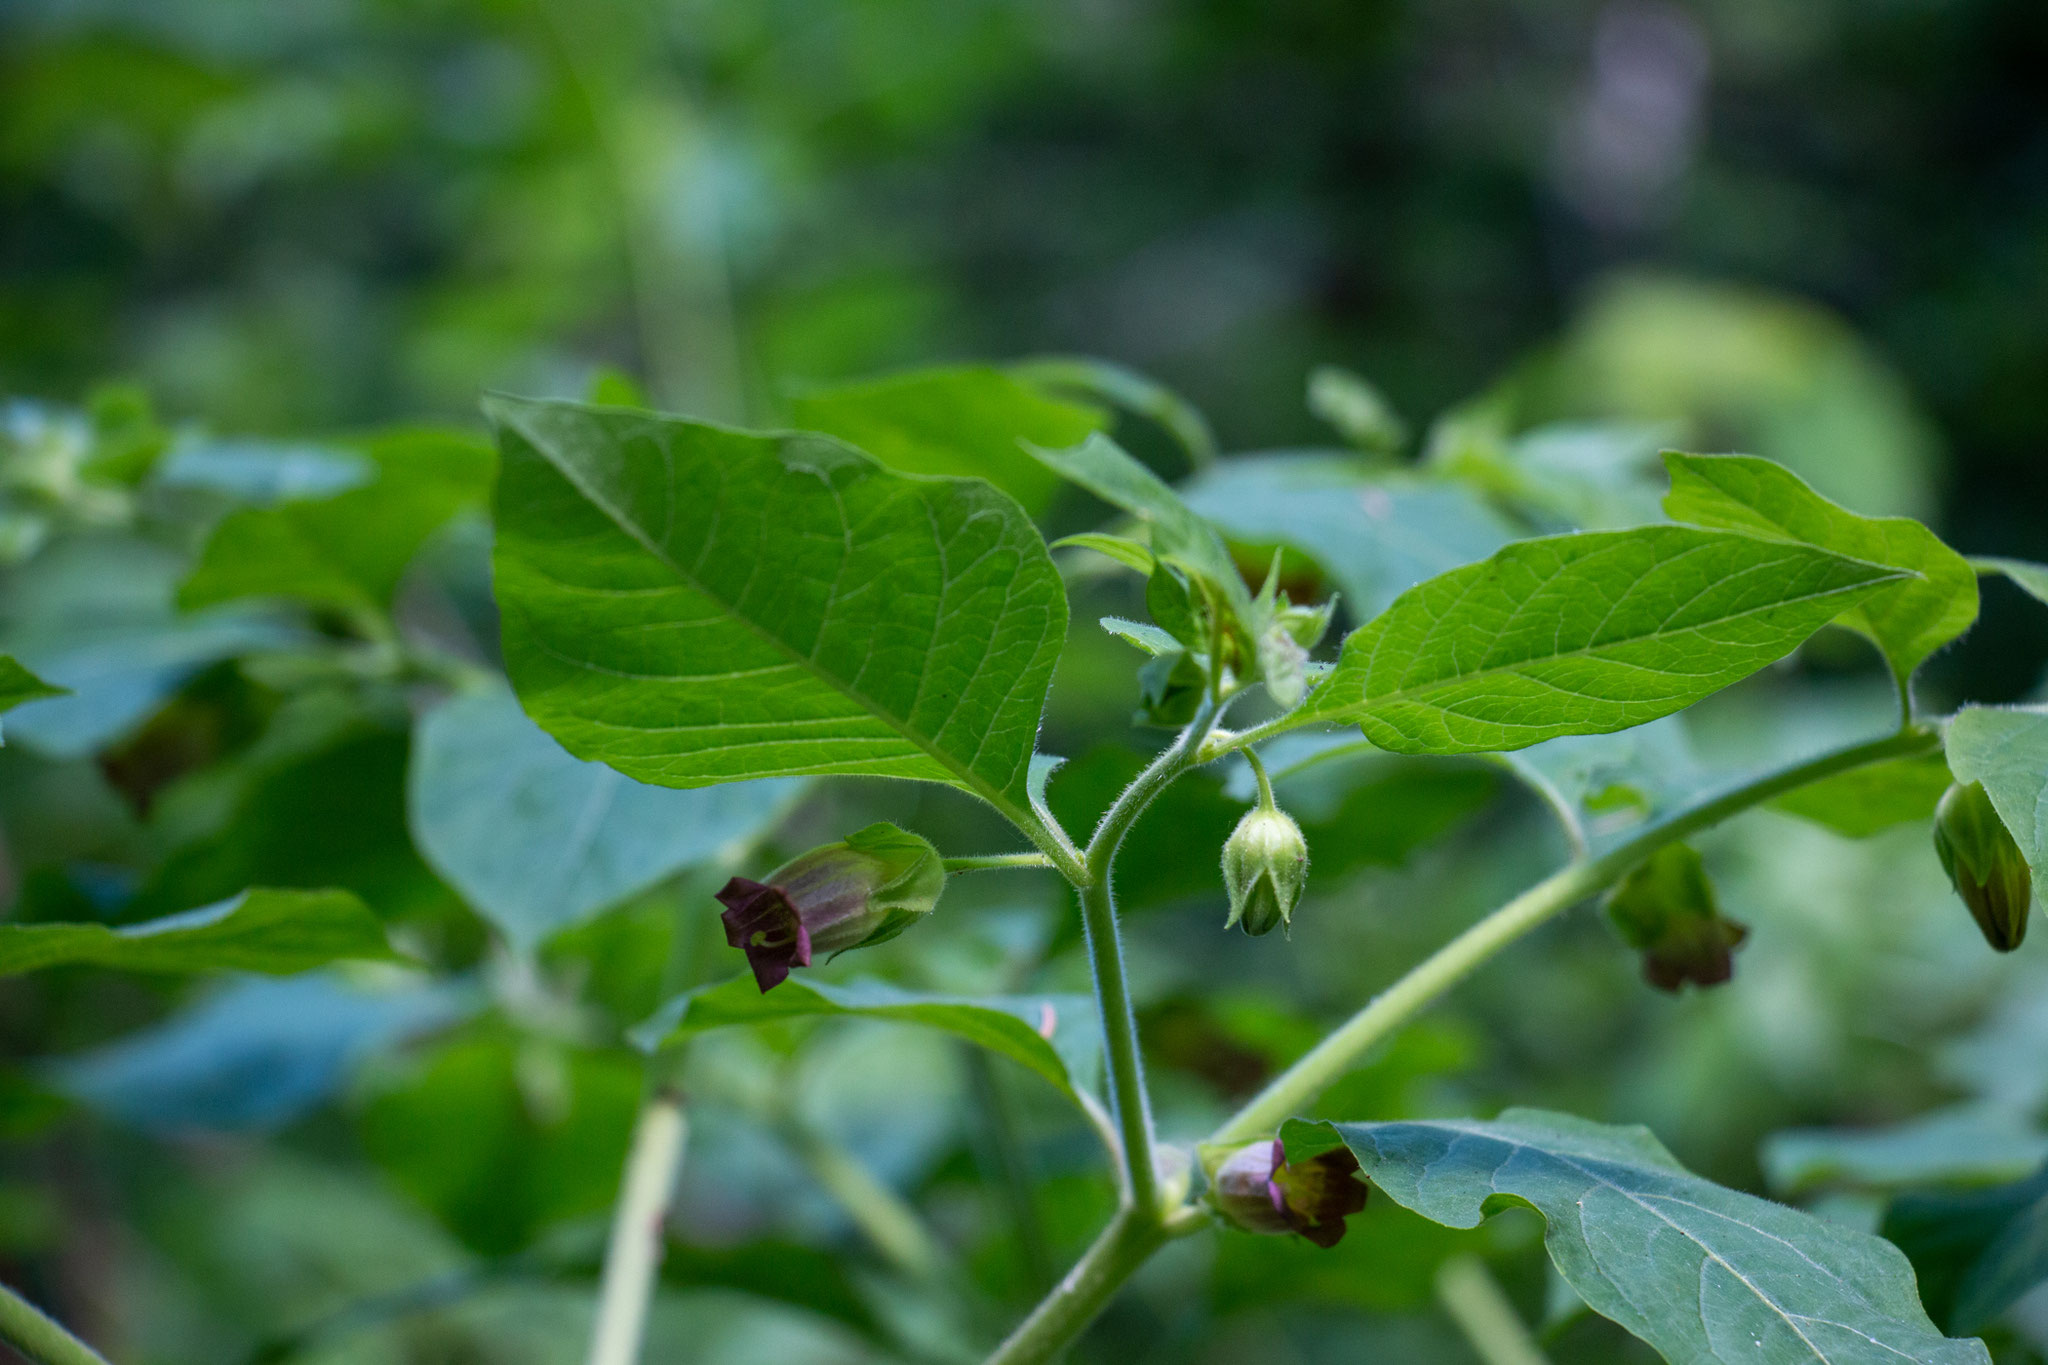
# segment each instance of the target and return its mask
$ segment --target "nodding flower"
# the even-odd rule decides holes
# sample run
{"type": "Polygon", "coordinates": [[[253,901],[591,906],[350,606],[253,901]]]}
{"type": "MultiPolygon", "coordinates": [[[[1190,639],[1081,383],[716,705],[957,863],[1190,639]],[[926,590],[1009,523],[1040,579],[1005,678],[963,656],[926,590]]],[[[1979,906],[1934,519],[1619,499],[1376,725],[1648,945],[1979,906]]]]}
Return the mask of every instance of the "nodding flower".
{"type": "Polygon", "coordinates": [[[793,967],[811,965],[814,953],[830,954],[880,943],[896,936],[935,906],[945,885],[945,871],[936,850],[927,840],[886,823],[875,823],[837,842],[809,850],[771,873],[765,883],[733,876],[717,894],[729,945],[742,949],[763,993],[785,980],[793,967]]]}
{"type": "Polygon", "coordinates": [[[1992,948],[2009,953],[2021,944],[2026,930],[2031,898],[2031,874],[2025,857],[1995,809],[1982,783],[1951,784],[1937,806],[1934,827],[1935,848],[1947,875],[1992,948]]]}
{"type": "Polygon", "coordinates": [[[1283,1143],[1278,1139],[1250,1144],[1229,1155],[1217,1170],[1211,1199],[1225,1218],[1244,1231],[1270,1235],[1298,1233],[1325,1250],[1336,1245],[1344,1235],[1348,1216],[1365,1208],[1370,1188],[1359,1175],[1360,1165],[1355,1155],[1342,1145],[1300,1162],[1288,1163],[1283,1143]]]}

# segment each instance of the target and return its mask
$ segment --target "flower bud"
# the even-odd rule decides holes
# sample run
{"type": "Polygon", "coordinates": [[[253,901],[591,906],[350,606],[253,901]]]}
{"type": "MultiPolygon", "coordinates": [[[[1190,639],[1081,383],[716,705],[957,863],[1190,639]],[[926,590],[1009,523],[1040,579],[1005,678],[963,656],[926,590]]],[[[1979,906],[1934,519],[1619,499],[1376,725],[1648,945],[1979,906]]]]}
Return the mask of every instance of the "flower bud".
{"type": "Polygon", "coordinates": [[[1229,900],[1229,914],[1225,928],[1240,927],[1249,935],[1257,936],[1288,925],[1305,883],[1308,867],[1308,849],[1300,828],[1288,814],[1262,802],[1241,819],[1222,848],[1222,873],[1229,900]]]}
{"type": "Polygon", "coordinates": [[[1698,854],[1687,845],[1670,843],[1635,868],[1610,895],[1605,906],[1610,920],[1624,941],[1641,953],[1644,978],[1658,989],[1676,993],[1687,980],[1703,988],[1725,982],[1732,976],[1732,953],[1748,936],[1745,925],[1721,915],[1714,892],[1698,854]]]}
{"type": "Polygon", "coordinates": [[[1934,841],[1942,866],[1990,945],[2002,953],[2018,948],[2026,931],[2031,892],[2031,876],[2025,857],[1995,809],[1981,782],[1950,785],[1937,806],[1934,823],[1934,841]]]}
{"type": "Polygon", "coordinates": [[[810,966],[814,952],[833,953],[884,942],[933,909],[945,885],[945,872],[936,850],[927,840],[886,823],[875,823],[839,841],[806,852],[770,874],[766,884],[734,876],[715,896],[727,907],[721,916],[730,946],[742,949],[763,993],[784,980],[793,966],[810,966]]]}
{"type": "Polygon", "coordinates": [[[1369,1188],[1357,1175],[1360,1163],[1347,1148],[1339,1146],[1299,1163],[1287,1163],[1283,1144],[1278,1138],[1242,1147],[1225,1159],[1215,1173],[1211,1199],[1217,1209],[1231,1223],[1244,1231],[1269,1235],[1299,1233],[1323,1249],[1333,1247],[1344,1235],[1347,1217],[1365,1208],[1369,1188]]]}

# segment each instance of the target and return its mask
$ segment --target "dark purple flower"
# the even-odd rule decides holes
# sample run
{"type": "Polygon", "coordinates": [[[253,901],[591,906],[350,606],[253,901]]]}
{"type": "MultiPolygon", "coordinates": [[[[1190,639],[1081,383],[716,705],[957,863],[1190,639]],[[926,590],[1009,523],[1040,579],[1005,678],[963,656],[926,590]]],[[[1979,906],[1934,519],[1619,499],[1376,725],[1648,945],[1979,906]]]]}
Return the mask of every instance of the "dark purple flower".
{"type": "Polygon", "coordinates": [[[1269,1143],[1254,1143],[1238,1150],[1222,1163],[1215,1177],[1214,1203],[1239,1229],[1264,1234],[1298,1233],[1325,1250],[1336,1245],[1344,1235],[1348,1216],[1364,1209],[1370,1189],[1359,1175],[1359,1161],[1348,1148],[1338,1146],[1300,1162],[1288,1163],[1283,1143],[1277,1137],[1269,1143]]]}
{"type": "Polygon", "coordinates": [[[1644,979],[1659,989],[1676,993],[1687,981],[1704,988],[1726,982],[1732,976],[1734,951],[1747,937],[1746,926],[1720,914],[1715,893],[1698,854],[1688,846],[1676,843],[1664,846],[1632,871],[1606,900],[1608,918],[1626,943],[1640,952],[1644,979]]]}

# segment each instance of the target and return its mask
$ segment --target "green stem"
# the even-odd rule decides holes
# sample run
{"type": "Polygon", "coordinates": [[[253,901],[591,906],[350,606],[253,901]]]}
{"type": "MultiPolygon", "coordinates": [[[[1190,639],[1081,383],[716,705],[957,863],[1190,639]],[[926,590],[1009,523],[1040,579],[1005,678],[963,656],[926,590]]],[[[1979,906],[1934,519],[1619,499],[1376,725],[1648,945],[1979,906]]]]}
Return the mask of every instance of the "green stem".
{"type": "Polygon", "coordinates": [[[109,1365],[104,1357],[74,1336],[57,1322],[10,1288],[0,1284],[0,1338],[37,1365],[109,1365]]]}
{"type": "Polygon", "coordinates": [[[1513,941],[1618,880],[1655,850],[1796,788],[1866,764],[1933,751],[1940,739],[1932,730],[1912,728],[1884,738],[1832,752],[1754,780],[1669,816],[1598,858],[1574,862],[1535,885],[1465,931],[1405,975],[1273,1081],[1210,1137],[1212,1143],[1238,1143],[1267,1135],[1357,1065],[1365,1053],[1513,941]]]}
{"type": "Polygon", "coordinates": [[[931,1284],[944,1279],[947,1263],[945,1253],[914,1207],[840,1146],[798,1126],[791,1134],[810,1172],[847,1213],[866,1238],[901,1273],[913,1280],[931,1284]]]}
{"type": "Polygon", "coordinates": [[[1257,783],[1260,809],[1268,811],[1276,809],[1276,804],[1270,779],[1264,764],[1255,751],[1247,749],[1244,754],[1257,783]]]}
{"type": "Polygon", "coordinates": [[[1140,1218],[1157,1221],[1164,1217],[1153,1147],[1152,1125],[1136,1021],[1128,984],[1112,888],[1114,859],[1128,830],[1156,795],[1187,769],[1220,708],[1206,699],[1189,725],[1118,797],[1100,821],[1084,855],[1089,880],[1078,888],[1108,1058],[1112,1098],[1122,1146],[1128,1205],[1140,1218]]]}
{"type": "Polygon", "coordinates": [[[1127,1205],[1116,1215],[1072,1269],[986,1361],[986,1365],[1040,1365],[1055,1358],[1091,1322],[1121,1286],[1171,1235],[1156,1217],[1144,1217],[1137,1208],[1127,1205]]]}
{"type": "Polygon", "coordinates": [[[942,866],[948,874],[968,873],[980,871],[1027,868],[1052,868],[1056,866],[1051,856],[1042,852],[947,857],[942,859],[942,866]]]}
{"type": "Polygon", "coordinates": [[[1437,1298],[1485,1365],[1551,1365],[1510,1301],[1479,1258],[1468,1254],[1452,1257],[1441,1264],[1436,1277],[1437,1298]]]}
{"type": "Polygon", "coordinates": [[[666,1212],[672,1199],[688,1130],[680,1095],[664,1089],[656,1094],[642,1110],[636,1126],[604,1264],[597,1315],[587,1365],[633,1365],[639,1358],[647,1310],[664,1248],[666,1212]]]}

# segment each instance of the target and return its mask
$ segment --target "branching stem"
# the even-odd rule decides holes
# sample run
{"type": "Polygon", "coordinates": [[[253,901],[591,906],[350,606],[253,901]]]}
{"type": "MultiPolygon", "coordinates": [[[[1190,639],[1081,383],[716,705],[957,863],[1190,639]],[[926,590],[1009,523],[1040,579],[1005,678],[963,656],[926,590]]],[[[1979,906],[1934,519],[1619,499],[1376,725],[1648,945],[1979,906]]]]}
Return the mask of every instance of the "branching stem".
{"type": "Polygon", "coordinates": [[[109,1365],[103,1357],[26,1299],[7,1286],[0,1284],[0,1338],[36,1365],[109,1365]]]}

